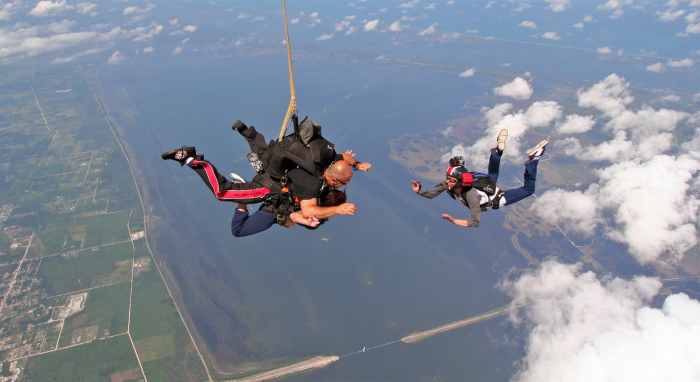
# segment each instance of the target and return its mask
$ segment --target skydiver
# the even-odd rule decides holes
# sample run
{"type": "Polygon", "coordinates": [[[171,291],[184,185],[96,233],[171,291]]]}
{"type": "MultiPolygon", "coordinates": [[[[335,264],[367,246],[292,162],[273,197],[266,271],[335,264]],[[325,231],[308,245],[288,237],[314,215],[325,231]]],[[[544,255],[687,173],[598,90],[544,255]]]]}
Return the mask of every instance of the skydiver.
{"type": "Polygon", "coordinates": [[[458,201],[468,208],[472,219],[458,219],[446,213],[441,214],[442,218],[457,226],[477,228],[479,224],[481,212],[490,209],[495,209],[518,202],[535,193],[537,169],[540,157],[544,154],[548,140],[543,140],[527,151],[528,159],[525,164],[524,183],[522,187],[501,191],[496,184],[499,174],[500,160],[504,150],[508,134],[508,130],[504,129],[498,133],[496,147],[491,150],[488,170],[488,174],[469,172],[464,164],[464,159],[459,156],[450,158],[445,180],[428,191],[421,191],[422,186],[419,181],[413,180],[411,186],[413,191],[421,196],[431,199],[447,190],[449,196],[458,201]]]}

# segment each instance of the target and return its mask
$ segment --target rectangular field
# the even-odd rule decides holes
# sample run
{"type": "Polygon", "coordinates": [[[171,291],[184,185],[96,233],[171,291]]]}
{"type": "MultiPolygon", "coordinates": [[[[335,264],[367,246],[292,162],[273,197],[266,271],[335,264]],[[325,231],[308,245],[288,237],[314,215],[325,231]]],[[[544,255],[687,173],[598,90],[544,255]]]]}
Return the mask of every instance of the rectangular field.
{"type": "Polygon", "coordinates": [[[67,346],[125,332],[127,330],[128,318],[130,283],[123,283],[112,286],[91,290],[88,294],[83,311],[66,319],[64,328],[60,340],[59,347],[67,346]]]}
{"type": "Polygon", "coordinates": [[[48,294],[55,295],[112,283],[129,281],[132,256],[132,248],[130,242],[117,245],[104,247],[89,251],[85,251],[75,256],[57,256],[44,259],[40,269],[40,276],[48,294]]]}
{"type": "Polygon", "coordinates": [[[136,359],[127,336],[121,336],[105,340],[99,340],[85,345],[50,353],[30,359],[26,366],[25,375],[27,382],[50,382],[79,381],[112,382],[116,380],[121,382],[132,381],[143,381],[136,359]],[[129,376],[128,380],[120,377],[120,376],[129,376]],[[136,378],[130,377],[137,374],[136,378]]]}

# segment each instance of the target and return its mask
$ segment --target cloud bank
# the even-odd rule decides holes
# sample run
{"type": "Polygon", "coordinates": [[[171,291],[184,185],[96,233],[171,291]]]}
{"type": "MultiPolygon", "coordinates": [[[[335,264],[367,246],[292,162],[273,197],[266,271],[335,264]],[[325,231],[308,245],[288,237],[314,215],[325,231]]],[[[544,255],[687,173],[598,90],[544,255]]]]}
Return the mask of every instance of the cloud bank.
{"type": "MultiPolygon", "coordinates": [[[[685,112],[665,108],[657,109],[644,105],[635,110],[630,107],[634,99],[629,90],[629,83],[621,77],[614,74],[586,89],[577,91],[579,106],[598,111],[605,122],[601,131],[609,137],[601,142],[584,145],[576,138],[572,137],[556,142],[563,152],[580,160],[603,164],[592,172],[597,180],[584,191],[555,189],[547,191],[533,203],[532,210],[546,222],[559,225],[565,230],[591,236],[597,227],[601,227],[608,238],[627,245],[631,254],[642,264],[658,261],[679,261],[689,249],[698,244],[698,214],[700,210],[700,196],[696,186],[700,181],[700,152],[691,142],[679,147],[674,144],[674,132],[684,123],[693,126],[700,126],[700,119],[685,112]],[[583,211],[576,211],[591,202],[595,204],[595,208],[588,207],[583,211]],[[576,213],[575,218],[568,219],[566,214],[576,213]]],[[[559,132],[573,134],[591,130],[595,123],[593,117],[569,116],[559,127],[559,132]]]]}
{"type": "Polygon", "coordinates": [[[514,303],[524,305],[520,312],[512,316],[513,321],[530,327],[526,354],[519,370],[513,379],[514,382],[606,382],[610,381],[631,382],[654,382],[663,381],[686,382],[696,381],[700,372],[700,302],[680,293],[666,297],[661,308],[652,307],[650,303],[660,290],[661,284],[656,278],[636,277],[630,280],[615,278],[598,278],[593,272],[582,272],[580,265],[564,265],[551,260],[514,281],[504,283],[504,288],[513,297],[514,303]]]}

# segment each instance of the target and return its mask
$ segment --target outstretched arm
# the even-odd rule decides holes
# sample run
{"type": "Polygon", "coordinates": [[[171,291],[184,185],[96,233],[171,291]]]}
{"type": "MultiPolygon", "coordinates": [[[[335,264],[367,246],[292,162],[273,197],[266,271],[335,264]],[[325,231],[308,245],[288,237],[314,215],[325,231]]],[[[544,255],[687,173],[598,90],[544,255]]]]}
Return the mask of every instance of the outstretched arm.
{"type": "Polygon", "coordinates": [[[470,190],[467,194],[467,199],[471,216],[471,219],[457,219],[446,213],[442,213],[441,217],[446,220],[453,224],[467,228],[475,228],[479,226],[480,222],[480,216],[481,212],[480,203],[480,197],[478,193],[474,190],[470,190]]]}
{"type": "Polygon", "coordinates": [[[337,215],[354,215],[356,211],[356,206],[352,203],[344,203],[337,206],[322,207],[318,205],[317,199],[308,199],[300,201],[301,213],[302,215],[307,218],[325,219],[337,215]]]}
{"type": "Polygon", "coordinates": [[[428,190],[423,191],[421,182],[414,179],[411,183],[412,190],[417,194],[423,197],[430,199],[435,198],[443,192],[447,190],[447,187],[444,182],[440,183],[436,185],[432,188],[428,190]]]}
{"type": "Polygon", "coordinates": [[[349,163],[354,169],[365,172],[369,171],[372,167],[372,164],[368,162],[361,162],[356,159],[354,154],[351,150],[347,150],[340,155],[338,159],[342,159],[349,163]]]}

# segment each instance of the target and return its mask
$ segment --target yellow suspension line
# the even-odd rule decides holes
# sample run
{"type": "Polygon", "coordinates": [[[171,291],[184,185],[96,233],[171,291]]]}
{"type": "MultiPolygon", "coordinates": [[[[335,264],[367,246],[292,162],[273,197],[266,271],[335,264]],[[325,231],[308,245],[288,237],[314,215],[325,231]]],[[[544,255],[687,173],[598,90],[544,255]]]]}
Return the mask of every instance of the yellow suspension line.
{"type": "Polygon", "coordinates": [[[278,139],[281,142],[284,138],[289,121],[291,117],[297,110],[296,96],[295,87],[293,67],[291,42],[289,36],[287,8],[287,0],[282,0],[282,5],[284,28],[285,42],[287,50],[288,72],[290,91],[290,100],[280,130],[278,139]]]}

